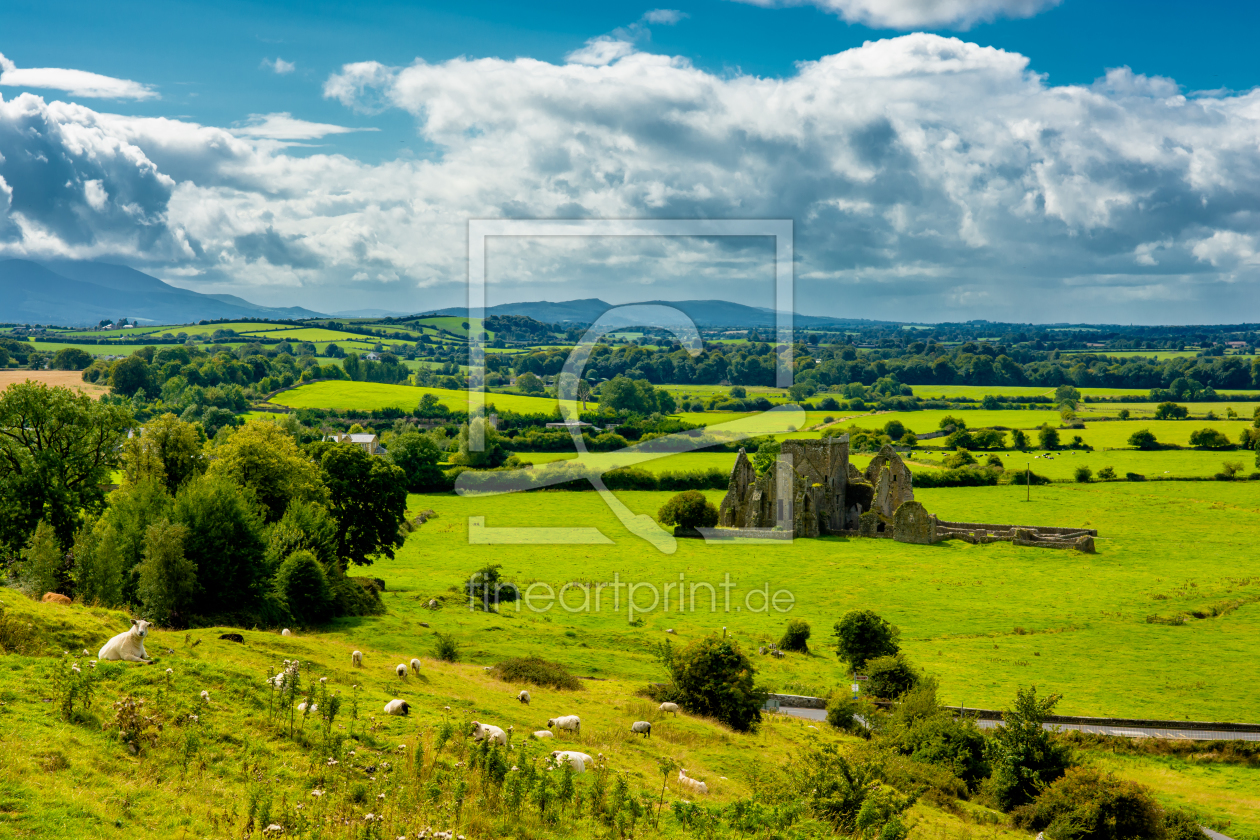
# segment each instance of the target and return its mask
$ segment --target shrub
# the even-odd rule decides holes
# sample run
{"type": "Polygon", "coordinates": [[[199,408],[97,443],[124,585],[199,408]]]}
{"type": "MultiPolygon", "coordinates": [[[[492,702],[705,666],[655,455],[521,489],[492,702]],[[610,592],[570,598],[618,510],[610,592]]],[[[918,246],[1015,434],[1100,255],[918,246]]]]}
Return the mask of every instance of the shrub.
{"type": "Polygon", "coordinates": [[[870,610],[855,610],[847,613],[835,626],[837,641],[837,656],[848,663],[856,671],[860,671],[869,660],[898,654],[899,648],[897,640],[900,630],[870,610]]]}
{"type": "Polygon", "coordinates": [[[866,664],[865,670],[868,677],[867,688],[871,694],[881,699],[894,700],[900,697],[915,686],[919,679],[919,675],[901,653],[895,655],[879,657],[869,660],[866,664]]]}
{"type": "Polygon", "coordinates": [[[1015,449],[1024,450],[1028,449],[1029,441],[1027,434],[1021,430],[1017,429],[1012,431],[1012,444],[1015,449]]]}
{"type": "Polygon", "coordinates": [[[1061,697],[1055,694],[1039,699],[1034,688],[1019,688],[1013,708],[1004,712],[1002,725],[992,731],[990,744],[992,774],[982,787],[988,798],[1001,810],[1009,811],[1032,802],[1043,788],[1059,779],[1073,763],[1070,750],[1055,734],[1044,729],[1043,724],[1061,697]]]}
{"type": "Polygon", "coordinates": [[[1131,481],[1145,481],[1145,475],[1132,472],[1126,472],[1126,480],[1131,481]]]}
{"type": "Polygon", "coordinates": [[[1108,466],[1099,470],[1097,477],[1100,480],[1112,480],[1117,476],[1113,467],[1108,466]]]}
{"type": "Polygon", "coordinates": [[[62,589],[64,554],[59,544],[53,527],[45,520],[40,520],[21,554],[22,562],[17,568],[17,579],[20,588],[32,597],[38,599],[48,592],[55,592],[62,589]]]}
{"type": "Polygon", "coordinates": [[[1047,450],[1054,450],[1059,448],[1059,435],[1057,430],[1047,425],[1043,425],[1038,432],[1038,439],[1041,448],[1047,450]]]}
{"type": "Polygon", "coordinates": [[[1052,480],[1045,476],[1032,472],[1027,469],[1011,469],[1003,473],[998,480],[997,484],[1020,486],[1030,485],[1035,486],[1052,484],[1052,480]]]}
{"type": "Polygon", "coordinates": [[[958,469],[962,467],[972,465],[976,463],[975,459],[966,448],[959,447],[956,451],[945,458],[943,464],[950,469],[958,469]]]}
{"type": "Polygon", "coordinates": [[[1084,465],[1076,467],[1074,474],[1076,482],[1081,483],[1088,483],[1092,481],[1093,477],[1093,472],[1090,467],[1084,465]]]}
{"type": "Polygon", "coordinates": [[[1045,831],[1056,840],[1154,840],[1164,836],[1164,814],[1143,786],[1131,781],[1122,780],[1093,768],[1078,767],[1068,770],[1065,775],[1042,791],[1035,801],[1016,810],[1013,816],[1017,826],[1037,831],[1045,831]]]}
{"type": "Polygon", "coordinates": [[[447,662],[458,662],[460,657],[457,643],[453,635],[440,632],[436,632],[434,654],[437,659],[447,662]]]}
{"type": "Polygon", "coordinates": [[[761,721],[761,709],[768,694],[754,685],[755,668],[734,639],[711,635],[692,643],[682,651],[675,651],[667,640],[658,656],[671,675],[670,698],[694,714],[711,716],[739,731],[750,731],[761,721]]]}
{"type": "Polygon", "coordinates": [[[868,702],[843,694],[832,699],[827,706],[826,722],[834,728],[853,734],[869,735],[869,729],[858,717],[864,720],[870,720],[872,715],[872,708],[868,702]]]}
{"type": "Polygon", "coordinates": [[[493,666],[492,674],[505,682],[518,683],[529,683],[537,686],[568,690],[579,690],[583,687],[580,680],[571,674],[563,665],[547,661],[535,656],[508,659],[493,666]]]}
{"type": "Polygon", "coordinates": [[[718,510],[700,491],[690,490],[675,495],[658,510],[658,518],[662,524],[675,525],[686,528],[707,527],[715,527],[718,521],[718,510]]]}
{"type": "Polygon", "coordinates": [[[985,758],[986,740],[972,717],[955,718],[952,712],[941,707],[937,699],[937,683],[929,678],[921,681],[901,697],[885,725],[884,739],[899,752],[921,762],[945,768],[974,791],[982,780],[989,775],[989,766],[985,758]]]}
{"type": "Polygon", "coordinates": [[[779,648],[786,651],[808,653],[808,641],[811,631],[809,624],[805,621],[800,619],[792,619],[788,623],[784,633],[778,644],[779,648]]]}
{"type": "Polygon", "coordinates": [[[1158,446],[1155,435],[1148,429],[1141,429],[1133,433],[1128,440],[1129,445],[1142,450],[1155,450],[1158,446]]]}
{"type": "Polygon", "coordinates": [[[1184,419],[1188,417],[1189,411],[1187,407],[1171,402],[1163,402],[1156,407],[1155,414],[1155,419],[1184,419]]]}
{"type": "Polygon", "coordinates": [[[470,575],[463,588],[472,605],[479,605],[484,608],[488,608],[498,603],[515,601],[519,596],[519,590],[515,584],[503,580],[500,572],[501,564],[493,564],[481,568],[470,575]]]}
{"type": "Polygon", "coordinates": [[[315,624],[325,621],[331,616],[333,605],[333,595],[324,569],[311,551],[299,550],[291,553],[282,563],[275,576],[275,589],[285,600],[292,617],[305,624],[315,624]]]}
{"type": "Polygon", "coordinates": [[[1211,449],[1232,449],[1233,445],[1227,436],[1219,430],[1211,428],[1204,428],[1191,433],[1189,440],[1190,446],[1211,449]]]}
{"type": "Polygon", "coordinates": [[[906,434],[907,430],[903,423],[898,420],[894,419],[887,422],[883,428],[883,433],[887,435],[893,440],[897,440],[906,434]]]}
{"type": "Polygon", "coordinates": [[[828,396],[822,399],[819,404],[820,410],[829,411],[836,411],[840,410],[840,405],[834,397],[828,396]]]}
{"type": "Polygon", "coordinates": [[[1238,461],[1225,461],[1222,465],[1222,473],[1228,480],[1232,480],[1244,469],[1242,462],[1238,461]]]}

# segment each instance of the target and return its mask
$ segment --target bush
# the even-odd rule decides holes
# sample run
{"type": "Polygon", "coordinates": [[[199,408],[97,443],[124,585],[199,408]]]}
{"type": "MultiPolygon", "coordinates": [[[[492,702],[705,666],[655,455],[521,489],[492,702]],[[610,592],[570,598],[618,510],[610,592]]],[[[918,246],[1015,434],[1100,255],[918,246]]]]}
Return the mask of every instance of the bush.
{"type": "Polygon", "coordinates": [[[1160,420],[1169,419],[1184,419],[1188,417],[1189,411],[1187,407],[1170,402],[1163,402],[1156,407],[1155,418],[1160,420]]]}
{"type": "Polygon", "coordinates": [[[1016,810],[1013,816],[1017,826],[1036,831],[1044,831],[1057,840],[1154,840],[1164,836],[1164,814],[1143,786],[1131,781],[1121,780],[1109,773],[1105,775],[1095,768],[1078,767],[1068,770],[1065,775],[1042,791],[1035,801],[1016,810]]]}
{"type": "Polygon", "coordinates": [[[1227,436],[1219,430],[1211,428],[1204,428],[1191,433],[1189,440],[1190,446],[1217,450],[1235,448],[1227,436]]]}
{"type": "Polygon", "coordinates": [[[919,675],[901,653],[895,655],[879,657],[868,661],[865,668],[868,677],[867,689],[873,696],[887,700],[896,700],[915,686],[919,680],[919,675]]]}
{"type": "Polygon", "coordinates": [[[1003,713],[1003,724],[993,731],[990,740],[990,754],[992,774],[983,787],[988,798],[1001,810],[1009,811],[1032,802],[1043,788],[1059,779],[1073,763],[1070,750],[1056,735],[1044,729],[1043,725],[1060,698],[1057,694],[1038,699],[1034,688],[1019,689],[1013,707],[1003,713]]]}
{"type": "Polygon", "coordinates": [[[1126,472],[1126,480],[1135,482],[1140,481],[1146,481],[1145,475],[1132,472],[1126,472]]]}
{"type": "Polygon", "coordinates": [[[1108,466],[1100,469],[1097,475],[1097,478],[1104,481],[1108,480],[1112,480],[1116,478],[1116,474],[1113,467],[1108,466]]]}
{"type": "Polygon", "coordinates": [[[937,686],[934,679],[925,679],[903,695],[887,721],[884,737],[897,751],[917,761],[945,768],[965,784],[973,792],[989,774],[989,766],[985,758],[986,740],[972,717],[955,718],[952,712],[941,707],[937,699],[937,686]]]}
{"type": "Polygon", "coordinates": [[[1012,469],[1004,472],[1000,477],[997,483],[1003,485],[1023,486],[1028,485],[1036,486],[1052,484],[1052,480],[1045,476],[1034,473],[1027,469],[1012,469]]]}
{"type": "Polygon", "coordinates": [[[975,465],[975,459],[966,448],[960,447],[953,453],[948,456],[944,459],[944,465],[950,469],[958,469],[965,466],[975,465]]]}
{"type": "Polygon", "coordinates": [[[1043,425],[1038,432],[1038,439],[1041,448],[1045,450],[1055,450],[1059,448],[1059,435],[1057,430],[1047,425],[1043,425]]]}
{"type": "Polygon", "coordinates": [[[498,603],[515,601],[519,596],[519,588],[513,583],[503,580],[500,572],[501,564],[492,564],[476,570],[467,580],[464,585],[464,591],[473,606],[479,605],[487,609],[498,603]]]}
{"type": "Polygon", "coordinates": [[[711,635],[693,643],[681,651],[675,651],[668,641],[663,644],[659,657],[669,672],[672,684],[668,691],[669,697],[693,714],[711,716],[739,731],[749,731],[759,724],[767,693],[753,685],[756,669],[734,639],[711,635]]]}
{"type": "Polygon", "coordinates": [[[282,563],[275,576],[275,590],[285,599],[290,614],[298,621],[304,624],[317,624],[327,620],[331,616],[334,600],[325,571],[313,553],[307,550],[299,550],[291,553],[282,563]]]}
{"type": "Polygon", "coordinates": [[[547,661],[535,656],[509,659],[494,666],[491,674],[506,682],[517,683],[529,683],[536,686],[547,687],[565,690],[581,690],[583,687],[580,680],[569,672],[563,665],[547,661]]]}
{"type": "Polygon", "coordinates": [[[676,525],[684,528],[715,527],[718,521],[718,510],[700,491],[690,490],[675,495],[658,510],[658,518],[661,523],[667,525],[676,525]]]}
{"type": "Polygon", "coordinates": [[[1093,477],[1093,471],[1087,466],[1083,465],[1077,467],[1074,473],[1075,481],[1079,483],[1088,483],[1092,481],[1093,477]]]}
{"type": "Polygon", "coordinates": [[[826,411],[836,411],[840,410],[840,405],[834,397],[828,396],[822,399],[819,404],[819,409],[826,411]]]}
{"type": "Polygon", "coordinates": [[[778,644],[779,648],[786,651],[808,653],[808,641],[811,631],[809,624],[805,621],[800,619],[791,619],[788,624],[782,637],[778,644]]]}
{"type": "Polygon", "coordinates": [[[868,661],[876,658],[896,655],[899,651],[897,640],[899,630],[870,610],[855,610],[847,613],[835,626],[837,641],[837,654],[840,659],[848,662],[855,672],[862,670],[868,661]]]}
{"type": "Polygon", "coordinates": [[[971,466],[953,470],[926,470],[914,473],[912,480],[913,486],[917,488],[962,487],[993,486],[1000,483],[1001,473],[994,469],[971,466]]]}
{"type": "Polygon", "coordinates": [[[458,662],[460,658],[458,646],[453,635],[440,632],[435,632],[435,642],[434,655],[438,660],[448,662],[458,662]]]}
{"type": "Polygon", "coordinates": [[[827,723],[836,729],[853,734],[869,735],[869,729],[858,717],[869,721],[872,716],[872,706],[860,699],[851,697],[846,694],[835,697],[827,704],[826,717],[827,723]]]}

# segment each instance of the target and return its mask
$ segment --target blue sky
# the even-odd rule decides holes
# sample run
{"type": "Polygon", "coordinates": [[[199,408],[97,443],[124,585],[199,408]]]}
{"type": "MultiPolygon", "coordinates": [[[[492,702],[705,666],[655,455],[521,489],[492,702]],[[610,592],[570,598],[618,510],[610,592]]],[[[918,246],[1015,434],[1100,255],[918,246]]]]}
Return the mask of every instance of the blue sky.
{"type": "MultiPolygon", "coordinates": [[[[0,256],[72,256],[125,262],[191,288],[329,310],[373,306],[405,310],[451,305],[461,299],[462,220],[470,217],[789,216],[797,223],[799,308],[865,317],[1172,322],[1259,319],[1260,219],[1254,32],[1260,31],[1260,4],[1020,0],[825,0],[811,3],[548,3],[92,3],[8,2],[0,11],[0,155],[0,256]]],[[[763,248],[683,241],[666,247],[546,242],[506,249],[496,299],[727,297],[762,304],[768,268],[763,248]]]]}

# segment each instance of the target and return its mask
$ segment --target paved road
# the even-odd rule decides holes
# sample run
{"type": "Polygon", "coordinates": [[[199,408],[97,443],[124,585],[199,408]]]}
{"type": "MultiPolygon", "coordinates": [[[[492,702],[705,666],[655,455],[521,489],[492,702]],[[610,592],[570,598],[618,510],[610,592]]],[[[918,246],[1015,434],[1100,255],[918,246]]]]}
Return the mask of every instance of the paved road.
{"type": "MultiPolygon", "coordinates": [[[[1123,737],[1139,738],[1146,737],[1179,740],[1227,740],[1260,741],[1260,732],[1245,732],[1231,731],[1121,726],[1106,726],[1066,723],[1044,724],[1045,729],[1077,730],[1089,733],[1123,737]]],[[[826,710],[780,706],[779,713],[814,721],[826,721],[826,710]]],[[[977,725],[984,730],[997,727],[1000,721],[977,719],[977,725]]]]}

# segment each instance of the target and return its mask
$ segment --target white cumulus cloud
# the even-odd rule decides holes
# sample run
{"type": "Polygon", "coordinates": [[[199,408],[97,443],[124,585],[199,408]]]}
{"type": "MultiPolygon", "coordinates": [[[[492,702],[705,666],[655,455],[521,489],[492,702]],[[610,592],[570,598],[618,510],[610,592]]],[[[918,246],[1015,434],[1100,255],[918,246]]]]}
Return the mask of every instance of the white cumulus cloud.
{"type": "MultiPolygon", "coordinates": [[[[799,309],[884,318],[1115,321],[1255,320],[1260,269],[1260,91],[1198,98],[1182,95],[1174,82],[1118,68],[1092,85],[1051,85],[1019,54],[923,33],[879,41],[801,65],[785,79],[708,73],[683,59],[621,48],[602,64],[470,57],[394,68],[376,61],[347,65],[326,81],[325,95],[357,110],[405,110],[430,151],[425,158],[366,163],[335,154],[291,154],[280,141],[324,135],[286,114],[255,118],[253,133],[172,120],[111,115],[26,94],[0,104],[0,255],[106,256],[248,296],[267,287],[282,289],[266,300],[337,309],[348,295],[395,309],[425,309],[436,290],[456,288],[466,275],[466,223],[469,218],[793,218],[799,309]]],[[[530,299],[634,294],[645,299],[731,297],[767,278],[763,254],[733,243],[626,243],[496,243],[488,258],[492,273],[530,299]]]]}
{"type": "Polygon", "coordinates": [[[124,99],[141,100],[155,98],[159,95],[151,86],[137,82],[75,69],[55,68],[18,68],[13,62],[0,53],[0,85],[11,87],[38,88],[64,91],[76,97],[107,99],[124,99]]]}
{"type": "Polygon", "coordinates": [[[756,5],[767,6],[803,5],[809,4],[838,15],[847,22],[861,24],[872,28],[905,30],[927,28],[945,28],[965,30],[978,23],[989,22],[999,18],[1027,18],[1058,5],[1063,0],[744,0],[756,5]]]}

